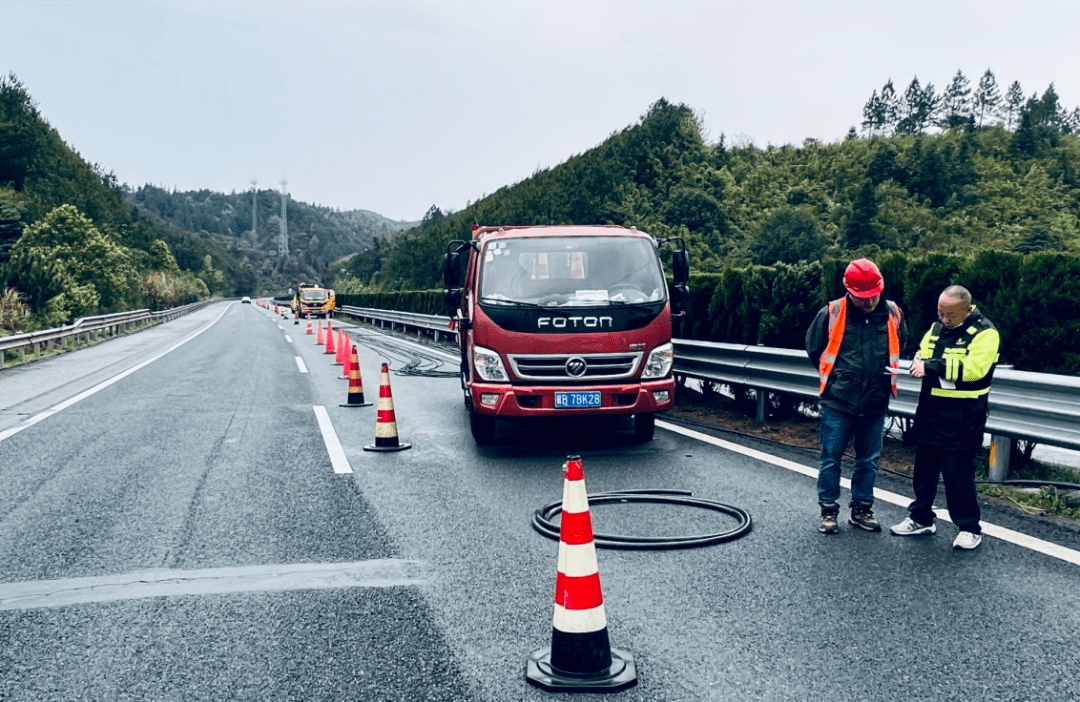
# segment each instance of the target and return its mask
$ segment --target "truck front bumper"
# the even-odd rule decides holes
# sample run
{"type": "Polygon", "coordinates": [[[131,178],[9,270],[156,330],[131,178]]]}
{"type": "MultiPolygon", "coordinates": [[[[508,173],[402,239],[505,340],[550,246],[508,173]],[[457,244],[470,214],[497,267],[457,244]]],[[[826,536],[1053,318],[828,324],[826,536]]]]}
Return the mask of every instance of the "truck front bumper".
{"type": "Polygon", "coordinates": [[[561,386],[538,385],[516,385],[493,383],[474,383],[469,387],[473,409],[480,414],[508,417],[535,417],[575,415],[618,415],[661,412],[672,408],[674,403],[674,379],[670,377],[663,379],[620,384],[561,386]],[[556,408],[555,403],[555,393],[598,391],[601,395],[601,406],[589,408],[556,408]]]}

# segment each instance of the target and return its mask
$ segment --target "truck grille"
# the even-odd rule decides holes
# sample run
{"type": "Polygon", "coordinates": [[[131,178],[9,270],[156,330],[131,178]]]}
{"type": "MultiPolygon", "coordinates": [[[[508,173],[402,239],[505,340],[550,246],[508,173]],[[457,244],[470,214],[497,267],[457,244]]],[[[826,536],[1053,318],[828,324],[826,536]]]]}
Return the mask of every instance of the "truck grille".
{"type": "Polygon", "coordinates": [[[606,354],[588,354],[508,355],[514,375],[523,380],[560,382],[573,381],[589,382],[593,381],[623,379],[632,376],[638,368],[642,354],[638,353],[606,354]],[[584,362],[584,368],[579,372],[580,362],[584,362]],[[573,358],[576,363],[569,363],[573,358]]]}

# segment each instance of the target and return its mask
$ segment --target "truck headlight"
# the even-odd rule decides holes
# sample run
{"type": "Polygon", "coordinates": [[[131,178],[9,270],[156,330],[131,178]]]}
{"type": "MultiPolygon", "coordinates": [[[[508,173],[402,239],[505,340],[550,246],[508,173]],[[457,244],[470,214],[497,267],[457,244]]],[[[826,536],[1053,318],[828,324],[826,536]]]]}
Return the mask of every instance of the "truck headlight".
{"type": "Polygon", "coordinates": [[[644,379],[661,378],[666,376],[670,372],[673,362],[674,353],[673,350],[673,344],[669,342],[657,347],[651,351],[646,362],[642,377],[644,379]]]}
{"type": "Polygon", "coordinates": [[[482,380],[487,381],[507,381],[508,377],[500,357],[496,352],[480,347],[475,347],[473,353],[473,360],[476,371],[482,380]]]}

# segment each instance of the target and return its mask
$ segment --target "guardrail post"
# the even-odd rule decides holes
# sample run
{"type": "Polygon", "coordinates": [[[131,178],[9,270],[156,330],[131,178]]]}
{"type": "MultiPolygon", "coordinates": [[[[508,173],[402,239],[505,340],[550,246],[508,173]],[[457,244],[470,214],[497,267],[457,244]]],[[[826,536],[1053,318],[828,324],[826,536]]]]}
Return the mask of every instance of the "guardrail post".
{"type": "Polygon", "coordinates": [[[993,482],[1002,482],[1008,477],[1010,459],[1012,451],[1013,439],[1007,436],[995,435],[991,437],[988,473],[989,480],[993,482]]]}
{"type": "Polygon", "coordinates": [[[765,422],[767,418],[767,402],[769,393],[767,391],[760,389],[755,389],[756,399],[756,422],[765,422]]]}
{"type": "Polygon", "coordinates": [[[39,343],[34,341],[33,345],[33,349],[35,358],[38,358],[40,355],[39,347],[39,343]]]}

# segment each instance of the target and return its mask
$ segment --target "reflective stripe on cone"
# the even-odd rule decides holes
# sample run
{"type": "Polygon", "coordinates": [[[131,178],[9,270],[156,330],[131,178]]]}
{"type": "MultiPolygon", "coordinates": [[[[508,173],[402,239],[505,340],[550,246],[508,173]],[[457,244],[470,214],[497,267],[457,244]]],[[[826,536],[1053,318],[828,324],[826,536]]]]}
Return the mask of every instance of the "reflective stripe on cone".
{"type": "Polygon", "coordinates": [[[357,350],[354,346],[350,348],[350,361],[347,365],[349,377],[349,387],[348,391],[347,402],[339,405],[345,407],[364,407],[371,406],[372,403],[365,402],[357,350]]]}
{"type": "Polygon", "coordinates": [[[411,448],[410,444],[399,442],[398,433],[389,378],[388,364],[384,363],[381,368],[381,374],[375,434],[375,444],[364,446],[364,450],[385,452],[402,450],[411,448]]]}

